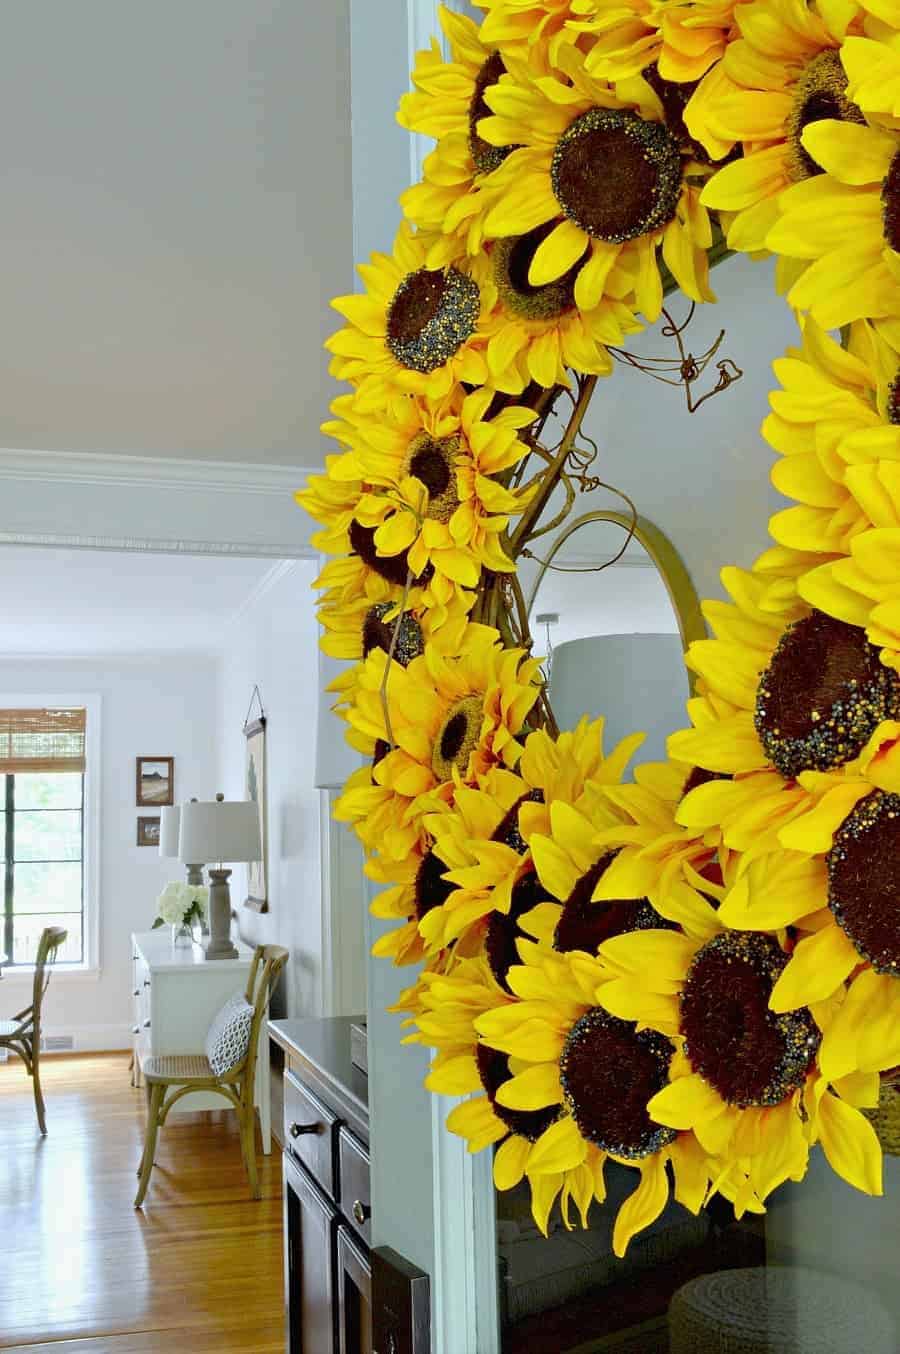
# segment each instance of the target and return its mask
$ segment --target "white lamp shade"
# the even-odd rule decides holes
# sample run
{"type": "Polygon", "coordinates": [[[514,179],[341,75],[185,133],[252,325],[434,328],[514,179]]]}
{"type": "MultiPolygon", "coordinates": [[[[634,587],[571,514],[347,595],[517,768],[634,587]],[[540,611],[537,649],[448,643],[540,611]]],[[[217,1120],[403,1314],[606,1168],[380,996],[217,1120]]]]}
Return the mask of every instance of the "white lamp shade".
{"type": "Polygon", "coordinates": [[[202,864],[256,861],[262,859],[258,809],[255,803],[248,801],[192,801],[182,805],[178,855],[182,862],[202,864]]]}
{"type": "Polygon", "coordinates": [[[161,813],[160,839],[159,852],[160,856],[170,858],[177,858],[179,853],[180,805],[163,806],[161,813]]]}

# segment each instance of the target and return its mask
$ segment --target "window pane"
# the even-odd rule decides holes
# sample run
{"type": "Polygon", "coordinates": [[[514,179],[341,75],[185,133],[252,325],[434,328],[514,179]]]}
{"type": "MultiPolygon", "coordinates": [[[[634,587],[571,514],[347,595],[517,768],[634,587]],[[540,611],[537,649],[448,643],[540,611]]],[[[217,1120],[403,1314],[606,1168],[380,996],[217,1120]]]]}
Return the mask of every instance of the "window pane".
{"type": "Polygon", "coordinates": [[[26,861],[77,861],[81,859],[82,849],[81,811],[20,811],[16,809],[15,816],[15,860],[19,862],[26,861]]]}
{"type": "Polygon", "coordinates": [[[79,963],[82,958],[82,920],[80,912],[67,915],[51,915],[47,914],[19,915],[14,917],[12,963],[17,964],[33,965],[42,931],[48,926],[61,927],[67,931],[67,939],[58,952],[56,962],[79,963]]]}
{"type": "Polygon", "coordinates": [[[28,913],[35,914],[73,912],[82,910],[82,871],[79,863],[48,864],[42,863],[17,863],[14,868],[14,910],[16,914],[28,913]]]}
{"type": "Polygon", "coordinates": [[[79,809],[82,803],[82,776],[78,773],[15,773],[15,800],[17,809],[79,809]]]}

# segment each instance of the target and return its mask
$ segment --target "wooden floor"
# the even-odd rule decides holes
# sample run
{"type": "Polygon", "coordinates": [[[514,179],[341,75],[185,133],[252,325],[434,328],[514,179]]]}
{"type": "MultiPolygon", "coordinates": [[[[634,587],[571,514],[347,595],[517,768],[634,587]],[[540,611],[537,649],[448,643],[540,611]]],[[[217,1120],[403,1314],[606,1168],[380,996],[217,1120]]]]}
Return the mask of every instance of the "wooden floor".
{"type": "Polygon", "coordinates": [[[29,1079],[19,1061],[0,1064],[0,1349],[59,1354],[202,1354],[203,1350],[284,1353],[280,1157],[276,1147],[270,1157],[259,1156],[263,1200],[250,1200],[232,1113],[174,1115],[161,1134],[144,1212],[132,1209],[144,1124],[144,1094],[130,1088],[127,1055],[45,1058],[41,1065],[49,1133],[45,1140],[38,1134],[29,1079]]]}

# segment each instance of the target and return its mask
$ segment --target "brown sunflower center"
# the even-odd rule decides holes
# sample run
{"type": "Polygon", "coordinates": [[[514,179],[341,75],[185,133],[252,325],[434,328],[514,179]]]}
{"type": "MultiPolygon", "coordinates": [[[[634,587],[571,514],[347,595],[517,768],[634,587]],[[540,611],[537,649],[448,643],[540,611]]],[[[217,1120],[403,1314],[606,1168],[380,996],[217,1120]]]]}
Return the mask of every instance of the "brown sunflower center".
{"type": "Polygon", "coordinates": [[[432,519],[447,522],[459,505],[456,477],[455,461],[462,444],[458,435],[435,439],[424,432],[416,436],[409,445],[402,473],[411,475],[421,481],[428,493],[427,516],[432,519]]]}
{"type": "Polygon", "coordinates": [[[469,758],[478,743],[484,715],[483,697],[473,695],[456,702],[447,713],[435,739],[432,757],[432,770],[441,781],[450,780],[454,766],[463,777],[467,773],[469,758]]]}
{"type": "Polygon", "coordinates": [[[363,561],[372,570],[387,581],[400,587],[405,585],[408,573],[408,552],[404,550],[396,555],[386,556],[379,554],[375,546],[374,539],[376,528],[364,526],[354,519],[350,525],[348,534],[351,548],[363,561]]]}
{"type": "Polygon", "coordinates": [[[522,855],[527,849],[527,843],[521,833],[519,825],[519,810],[524,803],[544,803],[543,792],[539,789],[534,789],[518,798],[506,812],[501,819],[491,835],[491,840],[502,843],[522,855]]]}
{"type": "MultiPolygon", "coordinates": [[[[881,196],[884,237],[889,247],[895,251],[900,252],[900,151],[896,151],[892,159],[882,186],[881,196]]],[[[896,379],[892,388],[896,389],[896,379]]]]}
{"type": "Polygon", "coordinates": [[[520,1111],[507,1108],[496,1102],[497,1091],[512,1075],[509,1069],[508,1055],[480,1044],[476,1051],[476,1060],[480,1078],[486,1094],[498,1118],[514,1133],[532,1142],[536,1141],[560,1116],[560,1106],[556,1105],[534,1111],[520,1111]]]}
{"type": "Polygon", "coordinates": [[[426,375],[446,363],[475,332],[480,308],[480,298],[477,284],[454,267],[443,270],[420,269],[407,275],[399,285],[387,311],[386,345],[398,363],[426,375]]]}
{"type": "Polygon", "coordinates": [[[416,919],[420,921],[432,910],[443,905],[457,886],[443,878],[448,867],[431,848],[422,858],[416,873],[414,888],[414,902],[416,919]]]}
{"type": "Polygon", "coordinates": [[[404,667],[423,652],[423,639],[420,626],[410,613],[405,612],[386,622],[385,617],[396,609],[394,603],[378,603],[368,610],[364,618],[362,632],[362,654],[365,659],[375,648],[389,654],[393,646],[393,658],[404,667]]]}
{"type": "Polygon", "coordinates": [[[488,919],[485,941],[485,953],[495,978],[505,990],[510,991],[507,980],[510,967],[521,963],[516,944],[517,939],[524,934],[518,926],[519,918],[532,909],[546,896],[535,873],[529,872],[513,886],[509,913],[492,912],[488,919]]]}
{"type": "Polygon", "coordinates": [[[653,1123],[646,1108],[649,1101],[666,1084],[673,1047],[667,1038],[652,1030],[637,1031],[634,1023],[623,1021],[596,1007],[587,1011],[574,1025],[567,1038],[560,1061],[560,1075],[567,1106],[582,1136],[603,1150],[632,1161],[645,1157],[674,1140],[676,1131],[653,1123]]]}
{"type": "Polygon", "coordinates": [[[674,217],[682,185],[681,159],[677,140],[664,124],[647,121],[629,112],[594,107],[576,118],[561,136],[555,148],[551,165],[551,185],[565,215],[592,237],[614,243],[623,243],[667,224],[674,217]]]}
{"type": "Polygon", "coordinates": [[[893,425],[900,425],[900,367],[888,387],[886,406],[886,413],[888,421],[893,425]]]}
{"type": "Polygon", "coordinates": [[[862,956],[870,961],[876,972],[900,977],[900,796],[875,790],[858,803],[839,828],[827,857],[829,885],[828,903],[837,922],[862,956]]]}
{"type": "Polygon", "coordinates": [[[553,320],[573,309],[575,304],[574,293],[575,281],[586,256],[582,256],[563,277],[549,284],[534,287],[528,280],[531,263],[539,246],[555,227],[556,222],[550,221],[521,236],[507,238],[496,241],[492,255],[494,278],[499,294],[507,310],[530,320],[553,320]]]}
{"type": "Polygon", "coordinates": [[[877,649],[867,641],[864,630],[815,611],[786,630],[759,682],[754,724],[766,754],[783,776],[790,780],[806,769],[822,771],[844,764],[859,753],[880,721],[900,710],[900,676],[880,662],[877,649]]]}
{"type": "Polygon", "coordinates": [[[685,1051],[693,1067],[728,1103],[740,1108],[777,1105],[802,1085],[808,1066],[817,1051],[820,1035],[807,1008],[777,1016],[768,1009],[772,988],[787,962],[787,957],[773,938],[758,932],[728,932],[714,937],[695,954],[680,999],[682,1032],[685,1036],[685,1051]]]}
{"type": "Polygon", "coordinates": [[[477,125],[481,118],[492,116],[492,111],[485,99],[485,90],[497,83],[506,70],[500,52],[493,52],[484,62],[475,79],[469,109],[469,150],[478,173],[486,174],[497,168],[506,158],[513,149],[512,145],[497,147],[487,142],[478,134],[477,125]]]}
{"type": "Polygon", "coordinates": [[[615,900],[592,901],[592,894],[598,882],[619,852],[609,852],[580,877],[565,902],[554,932],[553,946],[558,952],[585,951],[594,956],[600,944],[614,936],[645,929],[675,929],[673,924],[663,919],[646,898],[615,900]]]}
{"type": "Polygon", "coordinates": [[[802,144],[802,133],[807,126],[820,120],[830,119],[863,124],[865,120],[859,108],[846,97],[847,77],[836,50],[827,50],[820,53],[809,62],[797,82],[794,93],[792,107],[786,122],[786,134],[789,150],[787,165],[789,175],[796,182],[819,174],[824,171],[802,144]]]}

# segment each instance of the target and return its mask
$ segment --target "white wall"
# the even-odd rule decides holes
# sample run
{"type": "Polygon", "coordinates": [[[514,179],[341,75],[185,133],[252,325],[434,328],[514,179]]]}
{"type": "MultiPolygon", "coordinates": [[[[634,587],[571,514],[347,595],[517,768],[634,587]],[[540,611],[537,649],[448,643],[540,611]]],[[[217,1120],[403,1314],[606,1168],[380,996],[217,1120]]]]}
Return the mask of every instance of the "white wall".
{"type": "Polygon", "coordinates": [[[269,911],[259,915],[240,906],[246,894],[246,867],[235,866],[232,880],[232,901],[238,908],[241,936],[250,943],[280,943],[291,949],[286,983],[287,1015],[296,1016],[320,1015],[323,1000],[319,791],[314,788],[315,733],[318,703],[317,633],[311,584],[318,570],[312,561],[288,562],[266,592],[225,633],[217,724],[221,756],[220,787],[228,798],[245,798],[245,749],[242,729],[254,685],[258,684],[267,717],[268,889],[269,911]]]}
{"type": "MultiPolygon", "coordinates": [[[[101,804],[99,888],[99,980],[89,975],[55,975],[48,990],[44,1021],[47,1034],[74,1032],[78,1048],[129,1048],[132,1004],[130,932],[151,927],[158,893],[169,879],[181,877],[177,862],[161,859],[155,849],[136,847],[136,817],[153,812],[135,806],[135,758],[140,755],[175,756],[175,798],[206,797],[215,792],[217,766],[216,707],[218,664],[214,658],[182,654],[156,657],[65,659],[51,657],[0,661],[0,705],[8,695],[98,693],[101,703],[101,804]]],[[[5,971],[0,992],[5,1013],[27,1003],[17,999],[30,989],[30,981],[5,971]]]]}

